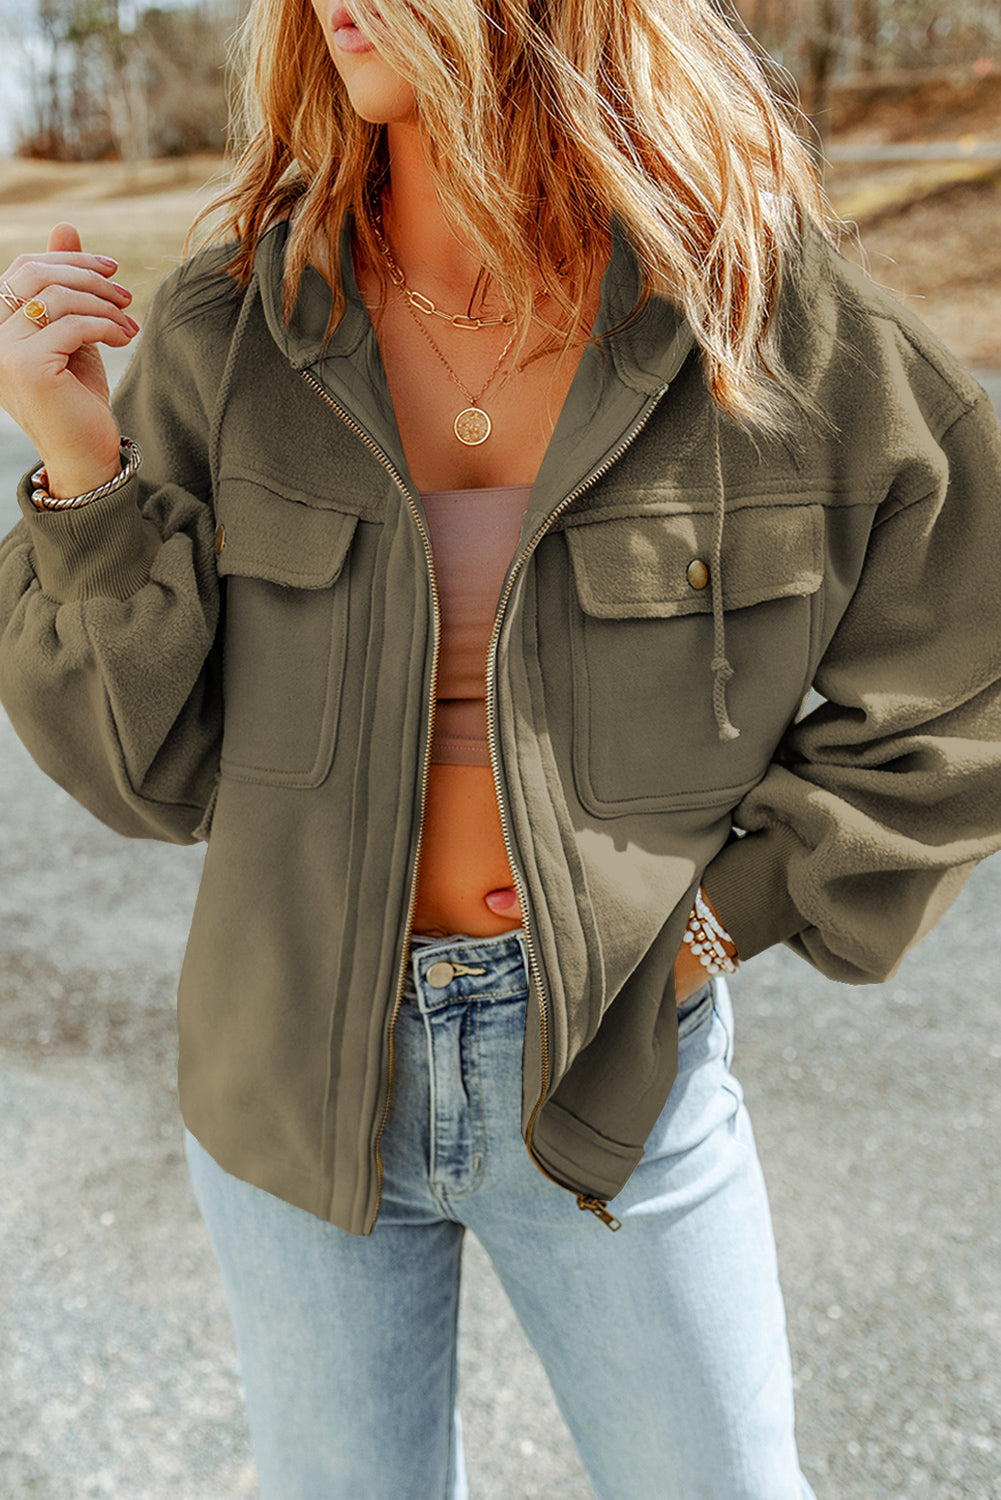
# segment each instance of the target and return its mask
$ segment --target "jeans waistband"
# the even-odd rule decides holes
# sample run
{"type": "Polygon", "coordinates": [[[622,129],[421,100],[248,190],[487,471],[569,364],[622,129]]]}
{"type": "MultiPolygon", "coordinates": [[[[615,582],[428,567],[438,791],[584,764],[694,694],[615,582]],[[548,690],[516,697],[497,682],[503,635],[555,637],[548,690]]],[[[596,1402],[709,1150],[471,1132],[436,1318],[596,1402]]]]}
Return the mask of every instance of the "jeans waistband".
{"type": "Polygon", "coordinates": [[[527,954],[523,929],[492,937],[475,937],[457,933],[440,939],[415,934],[410,943],[408,970],[403,992],[404,1000],[420,1000],[424,1009],[464,1000],[473,995],[480,1000],[507,998],[528,990],[527,954]]]}
{"type": "MultiPolygon", "coordinates": [[[[428,1009],[463,1001],[473,995],[482,1000],[507,998],[528,988],[528,962],[523,928],[512,932],[486,938],[457,934],[438,939],[418,934],[411,937],[408,969],[403,991],[403,1000],[421,1001],[423,1009],[428,1009]]],[[[677,1007],[679,1020],[695,1010],[714,990],[714,982],[709,981],[677,1007]]]]}

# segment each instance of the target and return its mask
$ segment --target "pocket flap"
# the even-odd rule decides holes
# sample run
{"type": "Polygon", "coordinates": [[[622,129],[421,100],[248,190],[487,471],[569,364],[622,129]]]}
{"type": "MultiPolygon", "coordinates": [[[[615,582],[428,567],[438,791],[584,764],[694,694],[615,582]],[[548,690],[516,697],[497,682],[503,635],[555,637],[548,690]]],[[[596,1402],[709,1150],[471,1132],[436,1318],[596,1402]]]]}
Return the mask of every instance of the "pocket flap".
{"type": "MultiPolygon", "coordinates": [[[[716,521],[712,511],[681,514],[617,517],[569,527],[565,530],[579,602],[585,614],[601,618],[654,618],[712,611],[712,592],[709,581],[716,521]]],[[[723,602],[726,609],[738,609],[770,599],[813,594],[820,586],[823,574],[823,506],[807,505],[749,507],[727,512],[723,536],[723,602]]]]}
{"type": "Polygon", "coordinates": [[[359,517],[352,513],[315,507],[277,495],[266,488],[242,481],[221,485],[216,510],[217,525],[216,544],[218,574],[224,576],[233,574],[263,579],[283,586],[305,589],[318,589],[330,586],[342,570],[359,517]]]}

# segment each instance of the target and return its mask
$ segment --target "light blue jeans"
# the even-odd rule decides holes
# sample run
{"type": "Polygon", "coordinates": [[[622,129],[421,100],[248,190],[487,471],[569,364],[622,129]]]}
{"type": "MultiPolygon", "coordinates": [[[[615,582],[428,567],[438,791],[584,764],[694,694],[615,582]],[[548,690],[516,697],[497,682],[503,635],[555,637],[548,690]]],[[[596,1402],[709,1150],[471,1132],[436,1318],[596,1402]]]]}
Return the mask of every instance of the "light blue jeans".
{"type": "Polygon", "coordinates": [[[219,1263],[245,1387],[251,1436],[265,1500],[465,1500],[467,1493],[456,1404],[456,1338],[461,1247],[466,1228],[480,1240],[537,1351],[599,1500],[815,1500],[796,1455],[789,1351],[766,1192],[740,1085],[730,1073],[734,1020],[726,985],[716,980],[679,1011],[680,1072],[636,1171],[610,1207],[623,1224],[614,1234],[536,1169],[520,1135],[521,1063],[527,993],[523,936],[518,933],[487,939],[458,937],[413,945],[412,976],[397,1022],[393,1105],[382,1145],[385,1185],[374,1234],[357,1238],[224,1172],[189,1133],[186,1141],[194,1190],[219,1263]],[[440,987],[443,960],[481,972],[458,975],[440,987]]]}

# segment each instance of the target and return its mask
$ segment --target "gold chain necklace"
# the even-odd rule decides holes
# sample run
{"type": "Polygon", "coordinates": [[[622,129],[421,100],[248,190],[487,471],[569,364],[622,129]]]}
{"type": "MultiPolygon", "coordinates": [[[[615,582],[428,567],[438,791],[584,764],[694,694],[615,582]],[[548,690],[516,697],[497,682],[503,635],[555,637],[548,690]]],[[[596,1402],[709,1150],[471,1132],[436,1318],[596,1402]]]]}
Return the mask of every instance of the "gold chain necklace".
{"type": "Polygon", "coordinates": [[[419,314],[439,316],[457,327],[476,330],[484,327],[513,324],[513,315],[491,320],[475,319],[462,315],[450,315],[439,310],[430,299],[411,290],[407,285],[402,271],[392,255],[381,228],[381,220],[374,223],[376,238],[387,264],[392,282],[402,292],[408,312],[453,381],[463,393],[469,405],[457,414],[453,423],[453,430],[457,439],[466,446],[480,446],[490,435],[493,426],[490,417],[479,405],[479,401],[498,374],[514,340],[516,329],[512,332],[488,378],[477,393],[470,392],[452,368],[430,333],[420,320],[419,314]]]}
{"type": "Polygon", "coordinates": [[[470,405],[458,413],[454,419],[453,430],[457,439],[466,446],[478,446],[488,439],[492,430],[492,422],[489,416],[479,405],[480,399],[496,377],[514,340],[515,332],[511,333],[488,379],[476,394],[471,393],[456,374],[435,342],[429,331],[421,324],[417,312],[408,301],[407,306],[419,330],[427,340],[452,379],[466,397],[470,405]]]}
{"type": "Polygon", "coordinates": [[[402,293],[411,307],[423,314],[437,317],[449,322],[456,327],[474,331],[487,327],[509,325],[515,321],[512,313],[495,319],[474,318],[467,315],[451,315],[438,308],[430,298],[409,288],[405,280],[404,274],[392,254],[382,228],[381,218],[376,218],[373,224],[375,236],[387,265],[391,281],[402,293]]]}

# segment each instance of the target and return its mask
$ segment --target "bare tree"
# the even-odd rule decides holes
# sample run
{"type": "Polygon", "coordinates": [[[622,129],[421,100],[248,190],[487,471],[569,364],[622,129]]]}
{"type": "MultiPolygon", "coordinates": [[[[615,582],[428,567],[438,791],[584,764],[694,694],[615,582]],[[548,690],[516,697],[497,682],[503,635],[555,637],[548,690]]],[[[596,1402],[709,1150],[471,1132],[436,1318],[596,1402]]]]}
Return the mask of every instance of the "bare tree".
{"type": "Polygon", "coordinates": [[[879,0],[855,0],[855,34],[857,46],[858,66],[861,71],[868,72],[876,69],[880,21],[880,7],[879,0]]]}
{"type": "Polygon", "coordinates": [[[226,137],[227,117],[225,44],[239,16],[238,0],[203,0],[202,5],[173,9],[151,9],[145,12],[136,31],[147,65],[147,100],[157,154],[182,154],[199,150],[224,150],[226,137]]]}
{"type": "Polygon", "coordinates": [[[805,38],[806,75],[807,89],[806,109],[815,129],[822,139],[826,131],[830,84],[844,49],[844,33],[842,0],[816,0],[812,24],[805,38]]]}
{"type": "Polygon", "coordinates": [[[796,76],[810,111],[824,109],[832,82],[838,75],[875,69],[908,69],[960,64],[967,66],[979,59],[995,56],[1001,43],[1001,3],[997,0],[842,0],[733,0],[734,9],[764,50],[796,76]]]}
{"type": "Polygon", "coordinates": [[[20,153],[81,160],[114,155],[125,160],[224,148],[227,117],[225,77],[226,41],[238,17],[239,0],[206,0],[182,8],[133,10],[117,0],[38,0],[40,54],[31,70],[31,116],[21,131],[20,153]]]}
{"type": "Polygon", "coordinates": [[[30,99],[30,121],[27,130],[22,129],[22,146],[25,135],[29,136],[34,149],[32,154],[57,157],[63,154],[61,148],[67,134],[67,119],[65,93],[61,83],[59,68],[60,46],[64,39],[62,10],[59,0],[39,0],[38,17],[38,52],[29,63],[27,70],[30,99]]]}
{"type": "MultiPolygon", "coordinates": [[[[36,46],[27,69],[31,102],[19,149],[23,153],[76,159],[112,155],[128,158],[224,149],[226,136],[226,42],[248,0],[195,0],[165,8],[149,7],[146,0],[37,0],[36,46]]],[[[750,36],[773,89],[790,98],[798,92],[822,142],[830,115],[831,91],[839,76],[888,68],[919,68],[989,59],[1001,48],[1001,0],[817,0],[711,0],[717,10],[750,36]]]]}

